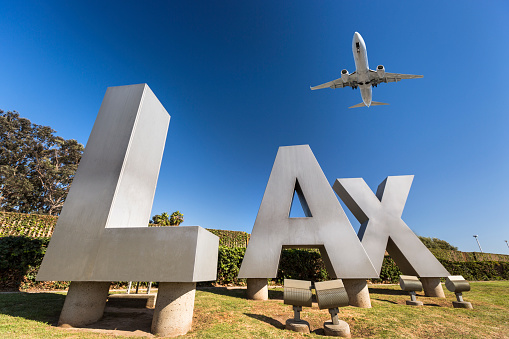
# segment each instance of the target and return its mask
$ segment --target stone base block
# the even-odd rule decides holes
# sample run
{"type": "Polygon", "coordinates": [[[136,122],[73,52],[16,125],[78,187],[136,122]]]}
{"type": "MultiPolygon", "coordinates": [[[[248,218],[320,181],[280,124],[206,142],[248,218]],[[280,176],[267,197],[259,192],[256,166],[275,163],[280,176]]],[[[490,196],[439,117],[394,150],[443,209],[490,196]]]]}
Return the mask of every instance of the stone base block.
{"type": "Polygon", "coordinates": [[[343,283],[348,295],[349,299],[349,304],[353,306],[364,308],[371,308],[371,304],[369,292],[366,280],[362,279],[342,279],[343,283]]]}
{"type": "Polygon", "coordinates": [[[108,296],[107,306],[120,307],[143,308],[147,307],[148,308],[154,308],[156,303],[156,294],[112,294],[108,296]]]}
{"type": "Polygon", "coordinates": [[[160,282],[158,292],[151,329],[152,333],[159,336],[172,337],[186,334],[191,329],[192,323],[194,306],[196,283],[180,283],[160,282]]]}
{"type": "Polygon", "coordinates": [[[472,304],[469,302],[462,301],[464,302],[453,301],[453,306],[454,308],[458,308],[473,309],[472,304]]]}
{"type": "Polygon", "coordinates": [[[301,333],[310,333],[310,329],[309,324],[307,321],[302,320],[288,319],[286,322],[285,329],[301,333]]]}
{"type": "Polygon", "coordinates": [[[75,327],[79,327],[97,322],[103,315],[106,302],[108,295],[110,284],[110,282],[92,282],[72,281],[69,288],[60,316],[58,324],[60,326],[66,327],[70,326],[75,327]]]}
{"type": "Polygon", "coordinates": [[[432,297],[445,298],[445,294],[442,287],[440,280],[440,278],[420,278],[425,294],[425,296],[430,297],[432,297]]]}
{"type": "Polygon", "coordinates": [[[248,278],[247,281],[247,297],[248,299],[257,300],[268,300],[268,283],[266,278],[248,278]]]}
{"type": "Polygon", "coordinates": [[[339,324],[336,325],[331,322],[333,321],[328,321],[324,323],[324,331],[326,336],[335,336],[339,337],[350,338],[351,336],[350,329],[349,325],[345,321],[339,320],[339,324]]]}
{"type": "Polygon", "coordinates": [[[423,306],[423,302],[422,301],[418,301],[406,300],[406,305],[415,306],[423,306]]]}

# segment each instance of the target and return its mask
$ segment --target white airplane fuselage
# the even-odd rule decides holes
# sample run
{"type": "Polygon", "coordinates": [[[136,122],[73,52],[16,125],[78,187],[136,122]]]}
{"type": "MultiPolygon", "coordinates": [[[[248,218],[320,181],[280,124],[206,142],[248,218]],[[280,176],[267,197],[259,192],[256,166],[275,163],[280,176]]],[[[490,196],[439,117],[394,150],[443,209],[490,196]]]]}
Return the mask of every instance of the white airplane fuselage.
{"type": "Polygon", "coordinates": [[[362,102],[348,108],[368,107],[373,106],[388,105],[388,103],[378,102],[372,100],[372,87],[377,87],[378,84],[383,83],[397,82],[403,79],[411,79],[422,78],[422,75],[394,73],[386,72],[383,65],[378,65],[374,71],[369,69],[366,45],[361,35],[355,31],[353,38],[352,45],[352,49],[356,70],[350,74],[345,68],[341,72],[341,77],[337,79],[315,86],[311,86],[310,89],[313,90],[328,88],[332,89],[350,87],[354,89],[360,88],[362,102]]]}
{"type": "Polygon", "coordinates": [[[361,35],[355,31],[352,43],[352,50],[356,68],[356,72],[358,76],[357,82],[360,90],[362,99],[365,105],[369,107],[372,101],[372,87],[369,80],[369,69],[367,53],[366,46],[364,41],[361,35]]]}

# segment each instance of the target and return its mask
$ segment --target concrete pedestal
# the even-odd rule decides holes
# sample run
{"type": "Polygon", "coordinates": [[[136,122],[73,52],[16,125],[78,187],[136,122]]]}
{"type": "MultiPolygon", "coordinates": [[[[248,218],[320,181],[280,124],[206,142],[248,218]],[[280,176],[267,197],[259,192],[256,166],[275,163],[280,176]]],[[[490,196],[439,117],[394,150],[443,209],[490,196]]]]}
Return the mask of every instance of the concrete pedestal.
{"type": "Polygon", "coordinates": [[[371,308],[371,304],[369,292],[366,280],[362,279],[342,279],[343,283],[348,295],[349,299],[349,305],[355,306],[363,308],[371,308]]]}
{"type": "Polygon", "coordinates": [[[310,333],[310,329],[309,324],[307,321],[302,320],[288,319],[286,322],[285,329],[301,333],[310,333]]]}
{"type": "Polygon", "coordinates": [[[443,290],[442,286],[440,282],[440,278],[420,278],[425,294],[425,296],[430,297],[432,297],[445,298],[445,294],[443,290]]]}
{"type": "Polygon", "coordinates": [[[349,338],[351,337],[350,329],[349,325],[345,321],[339,320],[339,324],[336,325],[331,322],[333,321],[328,321],[324,323],[324,331],[326,336],[336,336],[340,337],[349,338]]]}
{"type": "Polygon", "coordinates": [[[473,309],[472,304],[469,302],[462,301],[462,302],[457,301],[453,301],[453,306],[454,308],[458,308],[473,309]]]}
{"type": "Polygon", "coordinates": [[[417,301],[407,300],[406,301],[406,305],[415,306],[423,306],[423,302],[421,301],[415,300],[417,301]]]}
{"type": "Polygon", "coordinates": [[[169,282],[160,282],[159,285],[157,297],[151,329],[152,333],[159,336],[172,337],[186,334],[191,329],[192,323],[195,297],[196,283],[192,282],[181,283],[169,282]]]}
{"type": "Polygon", "coordinates": [[[247,281],[247,297],[248,299],[257,300],[268,300],[268,287],[267,285],[268,283],[266,278],[248,278],[247,281]]]}
{"type": "Polygon", "coordinates": [[[58,324],[60,326],[68,326],[77,327],[87,325],[98,321],[103,315],[106,302],[108,295],[110,284],[110,282],[92,282],[72,281],[69,288],[60,316],[58,324]]]}

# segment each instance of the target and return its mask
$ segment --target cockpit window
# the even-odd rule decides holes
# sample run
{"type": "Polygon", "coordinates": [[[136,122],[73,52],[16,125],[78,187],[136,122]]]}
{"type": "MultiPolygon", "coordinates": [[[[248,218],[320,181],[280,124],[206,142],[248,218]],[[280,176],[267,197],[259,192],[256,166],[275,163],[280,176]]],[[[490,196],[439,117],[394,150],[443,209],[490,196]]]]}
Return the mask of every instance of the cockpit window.
{"type": "Polygon", "coordinates": [[[360,43],[358,42],[356,42],[356,48],[359,49],[360,47],[360,43]]]}

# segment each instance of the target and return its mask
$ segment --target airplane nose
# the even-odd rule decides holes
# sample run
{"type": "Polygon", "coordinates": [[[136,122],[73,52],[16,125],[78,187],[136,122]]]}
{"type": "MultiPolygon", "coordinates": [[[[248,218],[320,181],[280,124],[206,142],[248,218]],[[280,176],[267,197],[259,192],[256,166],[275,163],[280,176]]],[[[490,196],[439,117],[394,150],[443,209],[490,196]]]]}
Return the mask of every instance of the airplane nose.
{"type": "Polygon", "coordinates": [[[357,32],[354,33],[354,38],[355,40],[359,40],[360,34],[357,32]]]}

